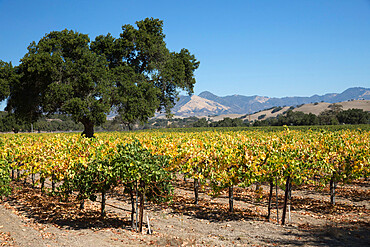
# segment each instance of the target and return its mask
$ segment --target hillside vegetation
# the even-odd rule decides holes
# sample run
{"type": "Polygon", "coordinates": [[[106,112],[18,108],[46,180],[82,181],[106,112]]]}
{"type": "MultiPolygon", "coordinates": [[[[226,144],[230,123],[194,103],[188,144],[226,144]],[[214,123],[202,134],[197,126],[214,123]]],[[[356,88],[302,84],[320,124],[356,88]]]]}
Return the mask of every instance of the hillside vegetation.
{"type": "Polygon", "coordinates": [[[251,114],[230,114],[202,117],[176,118],[172,119],[156,118],[150,120],[147,128],[185,127],[232,127],[263,126],[267,125],[274,126],[291,125],[289,126],[312,125],[355,124],[366,124],[370,123],[370,100],[357,100],[332,104],[324,102],[300,105],[296,107],[292,106],[278,107],[272,107],[268,109],[251,114]]]}

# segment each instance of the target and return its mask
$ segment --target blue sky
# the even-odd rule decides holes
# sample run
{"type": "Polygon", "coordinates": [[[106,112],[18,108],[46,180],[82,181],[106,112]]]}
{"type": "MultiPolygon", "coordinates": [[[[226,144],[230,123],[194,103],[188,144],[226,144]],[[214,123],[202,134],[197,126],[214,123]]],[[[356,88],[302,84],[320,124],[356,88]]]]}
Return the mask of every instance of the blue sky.
{"type": "Polygon", "coordinates": [[[195,94],[207,90],[221,96],[234,94],[267,96],[272,97],[297,96],[307,96],[332,92],[340,92],[354,86],[370,87],[370,0],[298,0],[287,1],[274,0],[268,1],[260,0],[226,1],[208,0],[128,1],[36,0],[30,1],[0,0],[0,59],[17,65],[26,52],[30,42],[39,40],[49,31],[69,29],[88,34],[92,40],[98,35],[110,33],[117,38],[123,24],[132,24],[147,17],[152,17],[164,20],[164,31],[166,35],[166,42],[170,50],[179,52],[181,48],[188,48],[201,63],[196,73],[197,82],[195,88],[195,94]]]}

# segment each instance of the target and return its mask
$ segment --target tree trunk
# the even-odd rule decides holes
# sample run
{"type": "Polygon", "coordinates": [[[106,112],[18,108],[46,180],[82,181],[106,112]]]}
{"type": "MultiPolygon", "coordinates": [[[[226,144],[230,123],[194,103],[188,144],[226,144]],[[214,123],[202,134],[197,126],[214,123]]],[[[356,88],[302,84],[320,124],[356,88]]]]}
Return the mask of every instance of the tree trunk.
{"type": "Polygon", "coordinates": [[[139,233],[142,233],[143,223],[144,204],[145,198],[145,186],[144,181],[140,181],[140,186],[142,190],[140,190],[139,197],[140,202],[139,217],[139,233]]]}
{"type": "MultiPolygon", "coordinates": [[[[63,184],[64,190],[63,188],[64,200],[66,202],[68,202],[69,198],[69,195],[73,193],[72,192],[70,186],[70,182],[67,180],[63,182],[63,184]]],[[[80,206],[81,209],[83,209],[84,205],[82,205],[82,208],[81,207],[81,203],[80,206]]]]}
{"type": "Polygon", "coordinates": [[[105,210],[106,196],[106,192],[104,191],[102,191],[102,195],[101,208],[101,218],[104,218],[106,213],[105,210]]]}
{"type": "Polygon", "coordinates": [[[136,221],[135,226],[135,230],[138,231],[138,216],[139,214],[138,209],[139,211],[138,202],[138,198],[139,196],[138,189],[136,186],[136,203],[135,201],[136,205],[135,212],[135,219],[136,219],[135,223],[136,221]]]}
{"type": "Polygon", "coordinates": [[[194,203],[196,205],[198,205],[198,194],[199,184],[198,179],[194,179],[194,194],[195,198],[194,203]]]}
{"type": "Polygon", "coordinates": [[[32,188],[34,188],[35,184],[35,173],[34,175],[33,170],[31,176],[32,184],[32,188]]]}
{"type": "Polygon", "coordinates": [[[52,181],[52,192],[55,192],[55,181],[54,174],[52,174],[51,181],[52,179],[51,183],[52,181]]]}
{"type": "Polygon", "coordinates": [[[233,205],[233,186],[230,186],[229,189],[229,212],[234,212],[233,205]]]}
{"type": "Polygon", "coordinates": [[[133,230],[135,227],[135,222],[134,218],[135,214],[135,204],[134,191],[132,187],[130,190],[131,207],[131,223],[133,230]]]}
{"type": "Polygon", "coordinates": [[[337,184],[336,180],[335,179],[335,173],[333,173],[333,174],[330,181],[330,201],[333,206],[335,203],[335,195],[337,184]]]}
{"type": "Polygon", "coordinates": [[[272,196],[273,192],[273,181],[271,178],[270,183],[270,189],[268,203],[268,211],[267,220],[270,221],[271,211],[272,196]]]}
{"type": "Polygon", "coordinates": [[[276,176],[276,183],[275,187],[276,191],[276,204],[277,218],[277,224],[279,224],[279,216],[278,205],[279,207],[278,198],[278,180],[276,176]]]}
{"type": "Polygon", "coordinates": [[[285,225],[286,212],[288,200],[290,185],[290,176],[288,176],[286,181],[285,192],[284,202],[282,218],[282,225],[285,225]]]}
{"type": "Polygon", "coordinates": [[[86,120],[82,120],[81,122],[84,126],[84,130],[81,135],[86,137],[89,138],[93,138],[94,136],[94,123],[92,121],[86,120]]]}
{"type": "Polygon", "coordinates": [[[45,182],[45,178],[43,177],[40,178],[41,184],[41,191],[43,194],[44,190],[45,182]]]}

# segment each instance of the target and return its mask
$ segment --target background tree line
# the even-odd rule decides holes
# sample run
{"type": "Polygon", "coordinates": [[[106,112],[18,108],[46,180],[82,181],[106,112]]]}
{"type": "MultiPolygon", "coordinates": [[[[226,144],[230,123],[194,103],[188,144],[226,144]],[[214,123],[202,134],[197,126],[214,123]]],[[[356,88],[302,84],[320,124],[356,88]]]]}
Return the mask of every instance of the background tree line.
{"type": "Polygon", "coordinates": [[[257,120],[253,122],[250,122],[246,120],[244,121],[239,118],[233,118],[235,119],[227,118],[214,122],[207,121],[205,117],[187,126],[188,127],[237,127],[260,126],[281,126],[285,125],[292,126],[300,126],[323,125],[352,124],[370,124],[370,113],[362,110],[363,109],[354,109],[342,110],[341,105],[333,104],[330,109],[323,112],[317,116],[317,115],[310,113],[307,114],[302,112],[289,110],[283,114],[279,115],[276,117],[263,120],[257,120]]]}
{"type": "Polygon", "coordinates": [[[355,109],[341,110],[336,108],[334,109],[327,110],[318,115],[310,113],[306,114],[302,112],[294,112],[291,110],[287,111],[285,115],[280,115],[275,118],[269,118],[265,120],[255,121],[252,126],[276,126],[291,125],[295,126],[310,125],[325,125],[348,124],[370,124],[370,113],[362,110],[363,109],[355,109]]]}
{"type": "Polygon", "coordinates": [[[75,123],[71,117],[66,115],[56,114],[49,116],[44,116],[39,119],[34,123],[32,125],[24,121],[19,121],[21,120],[15,118],[14,114],[9,114],[6,112],[0,112],[0,132],[12,132],[16,133],[21,132],[32,132],[30,131],[39,132],[45,132],[68,131],[82,131],[84,126],[80,123],[75,123]]]}
{"type": "MultiPolygon", "coordinates": [[[[95,131],[119,131],[139,129],[174,128],[209,127],[234,127],[267,126],[281,126],[285,125],[292,126],[332,125],[343,124],[370,124],[370,113],[366,112],[361,109],[350,109],[348,110],[341,110],[336,112],[332,110],[326,111],[317,116],[311,113],[307,114],[300,112],[295,112],[288,110],[285,115],[280,115],[277,117],[264,120],[259,120],[252,122],[238,118],[225,118],[222,120],[212,122],[204,118],[200,119],[196,117],[165,119],[149,119],[147,123],[140,124],[140,123],[128,126],[116,118],[107,121],[100,125],[95,127],[95,131]]],[[[38,121],[33,124],[33,131],[38,132],[71,131],[79,131],[83,130],[83,125],[74,121],[71,116],[63,114],[53,114],[53,115],[41,117],[38,121]]],[[[24,122],[19,122],[14,116],[5,112],[0,112],[0,132],[31,132],[31,125],[24,122]]]]}

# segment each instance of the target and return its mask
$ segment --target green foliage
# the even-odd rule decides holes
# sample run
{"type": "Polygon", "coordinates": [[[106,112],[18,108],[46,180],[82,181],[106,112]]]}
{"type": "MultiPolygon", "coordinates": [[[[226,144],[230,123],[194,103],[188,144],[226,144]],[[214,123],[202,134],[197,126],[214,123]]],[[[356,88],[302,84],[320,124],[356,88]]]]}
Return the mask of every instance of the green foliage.
{"type": "Polygon", "coordinates": [[[137,28],[131,25],[124,25],[119,38],[114,38],[110,34],[98,36],[91,45],[91,49],[98,54],[105,56],[109,65],[110,71],[110,77],[117,85],[117,91],[114,103],[120,116],[117,118],[127,125],[137,122],[146,122],[148,118],[154,116],[154,111],[165,111],[168,116],[176,101],[178,93],[176,89],[181,89],[186,91],[191,95],[195,83],[194,72],[200,64],[188,50],[183,49],[178,53],[169,51],[164,41],[165,36],[163,32],[163,21],[151,18],[147,18],[144,20],[136,22],[137,28]]]}
{"type": "Polygon", "coordinates": [[[125,145],[117,145],[117,153],[113,161],[118,169],[123,184],[130,190],[135,190],[135,187],[139,184],[145,184],[142,186],[138,187],[138,190],[145,194],[148,200],[157,201],[164,201],[170,199],[169,195],[173,192],[172,179],[172,174],[165,169],[169,166],[169,158],[157,155],[152,155],[150,151],[144,148],[137,140],[133,142],[125,145]]]}
{"type": "Polygon", "coordinates": [[[222,120],[215,122],[211,123],[210,126],[211,127],[239,127],[246,126],[246,125],[241,119],[237,118],[231,118],[227,117],[222,120]]]}
{"type": "Polygon", "coordinates": [[[117,102],[116,104],[118,113],[119,113],[115,120],[123,123],[128,127],[132,124],[138,122],[143,123],[147,121],[149,117],[153,117],[155,112],[158,107],[160,103],[159,96],[160,98],[160,90],[151,83],[145,80],[143,76],[136,75],[133,70],[126,66],[122,66],[114,69],[115,77],[117,81],[120,81],[120,85],[117,89],[117,102]],[[123,78],[130,74],[131,74],[131,78],[123,78]]]}
{"type": "Polygon", "coordinates": [[[335,112],[331,110],[327,110],[325,111],[320,113],[318,117],[319,119],[320,124],[327,125],[339,124],[339,122],[337,118],[336,117],[336,112],[335,112]]]}
{"type": "Polygon", "coordinates": [[[7,63],[0,60],[0,101],[2,101],[8,97],[10,93],[10,84],[15,80],[15,76],[14,69],[11,63],[7,63]]]}
{"type": "Polygon", "coordinates": [[[347,109],[349,110],[342,111],[337,114],[337,118],[340,123],[349,124],[365,124],[370,123],[370,113],[368,112],[366,112],[361,109],[347,109]]]}
{"type": "Polygon", "coordinates": [[[202,118],[200,119],[194,123],[193,122],[193,127],[208,127],[209,125],[207,120],[205,119],[207,118],[202,118]]]}
{"type": "Polygon", "coordinates": [[[10,167],[7,161],[5,160],[0,160],[0,197],[9,195],[11,191],[10,185],[9,184],[11,180],[9,175],[10,167]]]}
{"type": "Polygon", "coordinates": [[[96,200],[96,194],[108,191],[116,186],[118,182],[118,175],[117,173],[118,169],[111,163],[109,159],[103,159],[99,160],[95,160],[88,164],[81,163],[77,163],[70,172],[72,173],[70,180],[66,179],[64,180],[63,189],[66,193],[73,191],[78,191],[78,199],[82,200],[88,198],[94,201],[96,200]]]}
{"type": "Polygon", "coordinates": [[[270,112],[273,113],[277,112],[283,109],[283,107],[278,106],[280,107],[276,107],[270,112]]]}
{"type": "Polygon", "coordinates": [[[270,118],[265,120],[259,121],[254,122],[253,126],[281,126],[285,125],[292,126],[327,125],[350,124],[366,124],[370,122],[370,113],[366,112],[361,109],[340,110],[342,105],[334,104],[330,108],[330,110],[327,110],[321,113],[317,116],[311,113],[306,114],[302,112],[293,112],[292,110],[288,110],[285,115],[280,115],[275,118],[270,118]]]}
{"type": "Polygon", "coordinates": [[[22,122],[15,118],[14,114],[11,114],[3,113],[0,120],[0,131],[3,132],[11,132],[18,133],[24,126],[22,122]]]}
{"type": "Polygon", "coordinates": [[[88,36],[77,32],[66,30],[59,32],[55,31],[48,34],[37,43],[33,42],[28,48],[28,53],[21,59],[21,63],[17,69],[17,72],[20,76],[19,80],[11,86],[10,95],[7,109],[15,113],[17,117],[25,120],[30,123],[34,122],[44,114],[50,114],[56,112],[61,112],[70,114],[76,122],[97,124],[104,123],[106,114],[110,111],[109,91],[110,87],[109,82],[106,78],[106,61],[99,56],[93,53],[89,48],[89,40],[88,36]]]}
{"type": "MultiPolygon", "coordinates": [[[[49,116],[42,116],[38,121],[33,124],[33,132],[41,132],[62,131],[78,131],[83,130],[83,125],[79,123],[80,124],[75,123],[70,116],[61,114],[57,114],[49,116]]],[[[9,114],[6,112],[0,112],[0,132],[31,132],[31,126],[30,124],[20,120],[15,117],[14,114],[9,114]]]]}
{"type": "MultiPolygon", "coordinates": [[[[106,192],[112,189],[120,183],[124,184],[127,189],[134,191],[139,183],[146,185],[137,187],[137,190],[145,194],[148,200],[157,201],[163,201],[168,200],[173,188],[171,181],[172,179],[172,174],[164,169],[169,166],[169,159],[164,156],[152,155],[149,150],[145,149],[137,140],[133,142],[125,145],[119,144],[114,156],[98,153],[96,158],[87,163],[81,162],[76,163],[67,171],[63,181],[63,185],[59,188],[67,195],[73,191],[77,191],[79,200],[88,199],[95,200],[97,194],[106,192]]],[[[90,139],[93,142],[98,140],[90,139]]],[[[102,151],[105,146],[101,146],[102,151]]]]}

